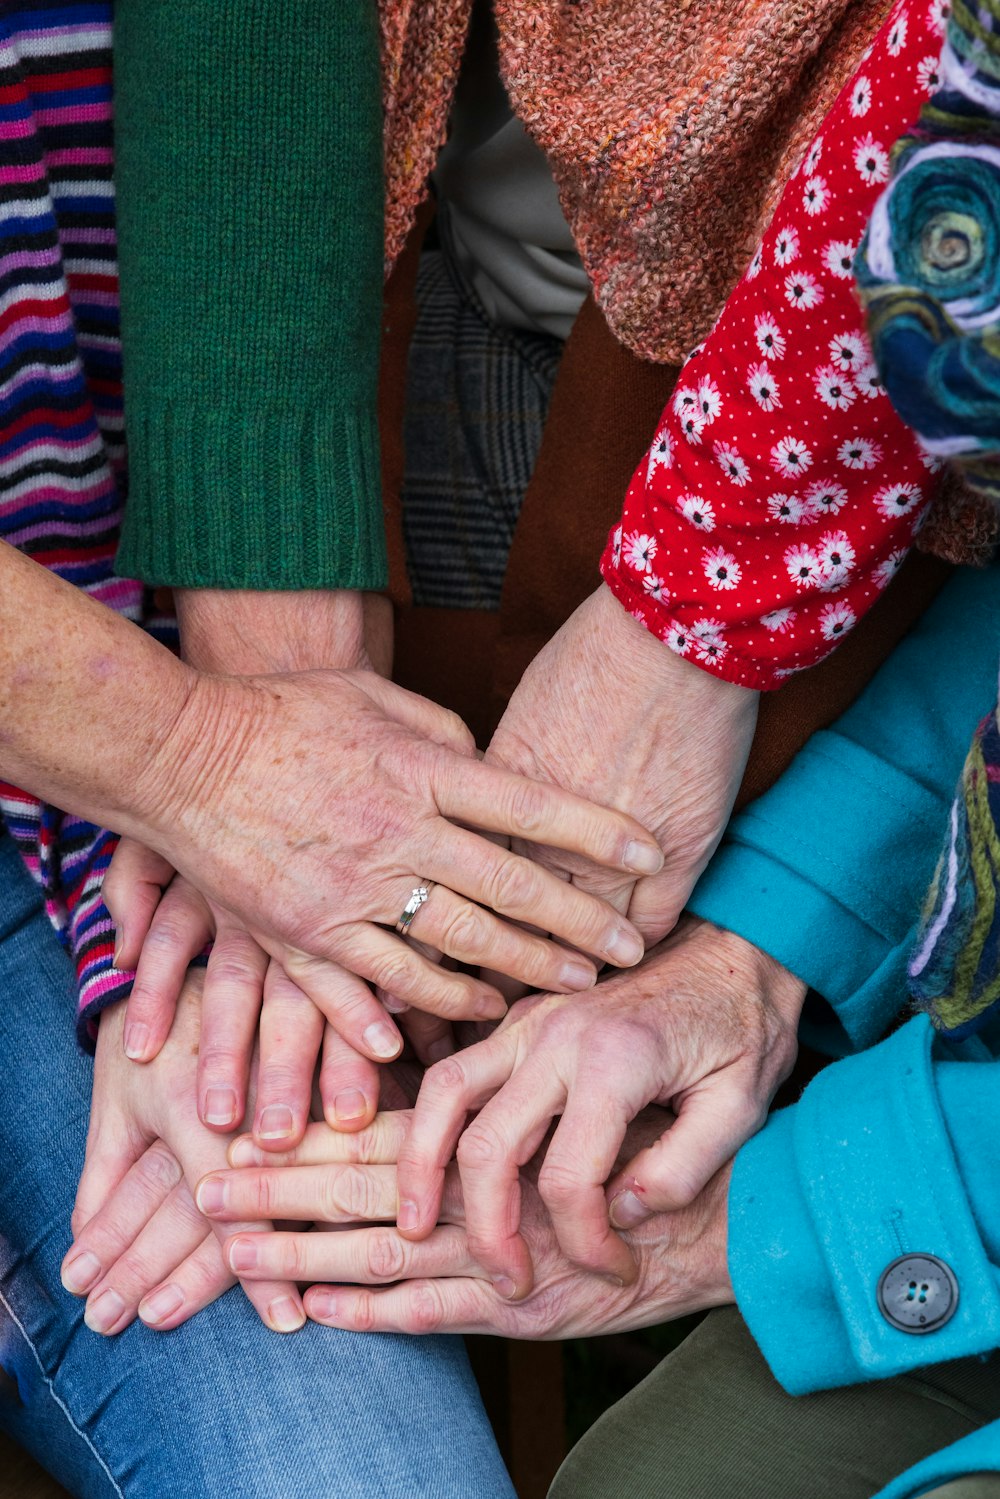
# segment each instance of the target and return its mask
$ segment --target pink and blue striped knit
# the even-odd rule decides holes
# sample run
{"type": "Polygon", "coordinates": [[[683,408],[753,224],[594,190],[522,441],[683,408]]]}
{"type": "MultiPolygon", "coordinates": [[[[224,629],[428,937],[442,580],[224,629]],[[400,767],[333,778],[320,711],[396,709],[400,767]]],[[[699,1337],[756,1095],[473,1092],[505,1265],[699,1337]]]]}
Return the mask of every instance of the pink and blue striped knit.
{"type": "MultiPolygon", "coordinates": [[[[170,641],[173,623],[154,616],[152,601],[140,584],[116,577],[113,566],[125,489],[122,387],[112,161],[111,3],[35,1],[30,7],[6,3],[0,10],[0,537],[108,606],[170,641]]],[[[48,914],[74,960],[78,978],[80,1036],[86,1043],[101,1008],[130,991],[132,975],[112,968],[114,930],[101,898],[101,883],[116,842],[113,835],[0,782],[0,818],[43,892],[48,914]]]]}

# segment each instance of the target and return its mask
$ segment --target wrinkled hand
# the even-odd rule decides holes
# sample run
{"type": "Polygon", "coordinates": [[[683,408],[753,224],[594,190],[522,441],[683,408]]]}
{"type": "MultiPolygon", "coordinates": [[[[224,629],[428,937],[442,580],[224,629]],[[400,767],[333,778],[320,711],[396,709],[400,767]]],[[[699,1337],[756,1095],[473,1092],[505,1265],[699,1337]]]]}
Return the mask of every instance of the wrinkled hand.
{"type": "MultiPolygon", "coordinates": [[[[73,1217],[74,1242],[63,1262],[63,1279],[68,1290],[87,1295],[87,1323],[93,1330],[108,1334],[119,1332],[134,1319],[141,1300],[144,1320],[161,1327],[175,1326],[230,1285],[228,1269],[207,1237],[205,1220],[192,1211],[190,1190],[204,1173],[225,1163],[227,1142],[200,1124],[194,1107],[202,975],[193,972],[185,984],[170,1037],[156,1060],[140,1070],[124,1057],[121,1041],[125,1005],[111,1006],[101,1017],[94,1076],[94,1090],[86,1157],[73,1217]]],[[[288,1279],[277,1277],[244,1287],[263,1321],[275,1331],[294,1331],[304,1320],[300,1295],[288,1279]]],[[[270,1224],[247,1219],[248,1232],[264,1231],[270,1224]]]]}
{"type": "Polygon", "coordinates": [[[636,1273],[627,1239],[613,1230],[633,1228],[654,1213],[686,1207],[764,1121],[773,1094],[792,1068],[805,985],[742,938],[691,917],[636,970],[609,978],[585,996],[535,996],[518,1002],[493,1036],[433,1067],[425,1074],[410,1131],[399,1158],[400,1230],[420,1239],[437,1223],[443,1182],[457,1148],[470,1250],[480,1263],[523,1295],[532,1283],[531,1253],[522,1220],[520,1167],[538,1151],[554,1120],[562,1116],[542,1160],[537,1186],[563,1253],[572,1264],[630,1281],[636,1273]],[[649,1104],[670,1105],[677,1121],[608,1183],[631,1121],[649,1104]]]}
{"type": "MultiPolygon", "coordinates": [[[[224,1248],[231,1268],[246,1278],[284,1274],[297,1280],[334,1282],[314,1285],[304,1295],[308,1316],[326,1325],[358,1331],[497,1333],[510,1338],[551,1339],[620,1331],[660,1322],[733,1300],[726,1262],[726,1204],[729,1170],[724,1167],[691,1207],[653,1218],[626,1237],[638,1269],[629,1286],[613,1285],[606,1277],[583,1271],[565,1258],[528,1170],[523,1178],[523,1227],[536,1268],[535,1289],[515,1303],[478,1262],[466,1233],[460,1178],[453,1167],[445,1180],[441,1223],[427,1240],[414,1244],[384,1222],[376,1228],[349,1228],[351,1223],[392,1219],[396,1201],[395,1161],[406,1141],[407,1115],[381,1115],[361,1134],[341,1137],[323,1125],[311,1126],[302,1145],[276,1166],[213,1172],[198,1188],[197,1201],[219,1226],[262,1211],[289,1220],[322,1220],[340,1227],[336,1233],[233,1234],[224,1248]]],[[[626,1149],[640,1149],[660,1135],[667,1120],[661,1111],[653,1111],[630,1130],[626,1149]]],[[[248,1139],[233,1145],[230,1157],[238,1163],[264,1159],[248,1139]]]]}
{"type": "Polygon", "coordinates": [[[634,620],[603,585],[573,614],[527,669],[494,735],[486,759],[535,779],[553,782],[598,803],[628,811],[656,836],[666,856],[662,869],[643,879],[596,867],[586,857],[549,847],[517,848],[608,900],[628,915],[650,945],[671,930],[724,831],[743,774],[756,722],[758,694],[714,677],[679,656],[634,620]]]}

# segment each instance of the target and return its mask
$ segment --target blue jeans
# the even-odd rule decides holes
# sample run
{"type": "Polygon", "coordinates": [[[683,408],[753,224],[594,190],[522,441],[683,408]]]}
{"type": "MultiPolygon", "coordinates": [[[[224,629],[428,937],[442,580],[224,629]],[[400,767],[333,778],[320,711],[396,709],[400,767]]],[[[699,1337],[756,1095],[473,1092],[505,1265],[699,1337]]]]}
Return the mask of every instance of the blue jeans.
{"type": "Polygon", "coordinates": [[[0,1246],[0,1364],[9,1377],[0,1393],[0,1424],[79,1499],[126,1495],[131,1499],[258,1499],[455,1499],[513,1499],[514,1493],[493,1439],[460,1339],[351,1334],[310,1325],[294,1336],[274,1335],[263,1326],[238,1287],[176,1331],[157,1334],[136,1323],[114,1339],[101,1338],[84,1327],[82,1302],[62,1290],[58,1268],[70,1241],[70,1215],[84,1154],[93,1066],[74,1040],[75,993],[72,969],[44,914],[37,891],[9,840],[0,836],[0,1246]]]}

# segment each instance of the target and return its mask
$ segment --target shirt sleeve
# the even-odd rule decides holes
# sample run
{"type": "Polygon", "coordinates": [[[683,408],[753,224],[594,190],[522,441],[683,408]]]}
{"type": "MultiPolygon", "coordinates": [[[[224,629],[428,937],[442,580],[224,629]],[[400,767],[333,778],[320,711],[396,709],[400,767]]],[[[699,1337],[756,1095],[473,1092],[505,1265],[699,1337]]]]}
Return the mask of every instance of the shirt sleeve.
{"type": "Polygon", "coordinates": [[[854,288],[853,261],[861,235],[888,174],[890,145],[916,117],[934,82],[933,70],[943,42],[926,4],[898,4],[853,79],[842,92],[779,203],[763,241],[709,337],[686,362],[649,451],[637,469],[601,563],[603,578],[621,603],[674,651],[726,680],[759,689],[777,688],[788,675],[822,661],[872,604],[901,564],[933,495],[933,472],[915,437],[894,411],[878,378],[854,288]]]}
{"type": "Polygon", "coordinates": [[[377,7],[365,0],[120,0],[115,7],[115,153],[129,491],[118,561],[119,573],[158,585],[276,589],[383,587],[387,576],[377,428],[377,390],[384,262],[381,113],[377,7]]]}

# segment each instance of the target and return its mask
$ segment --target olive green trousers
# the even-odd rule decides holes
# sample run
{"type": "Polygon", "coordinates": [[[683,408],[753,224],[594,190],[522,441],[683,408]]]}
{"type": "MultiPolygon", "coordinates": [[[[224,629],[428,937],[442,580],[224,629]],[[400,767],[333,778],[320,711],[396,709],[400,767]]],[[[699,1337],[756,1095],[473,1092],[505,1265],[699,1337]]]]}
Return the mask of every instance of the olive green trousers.
{"type": "MultiPolygon", "coordinates": [[[[735,1307],[713,1311],[649,1377],[596,1423],[567,1457],[555,1479],[548,1499],[868,1499],[914,1463],[1000,1416],[1000,1355],[931,1366],[912,1375],[794,1398],[779,1387],[735,1307]]],[[[935,1490],[933,1499],[1000,1499],[1000,1474],[969,1475],[935,1490]]]]}

